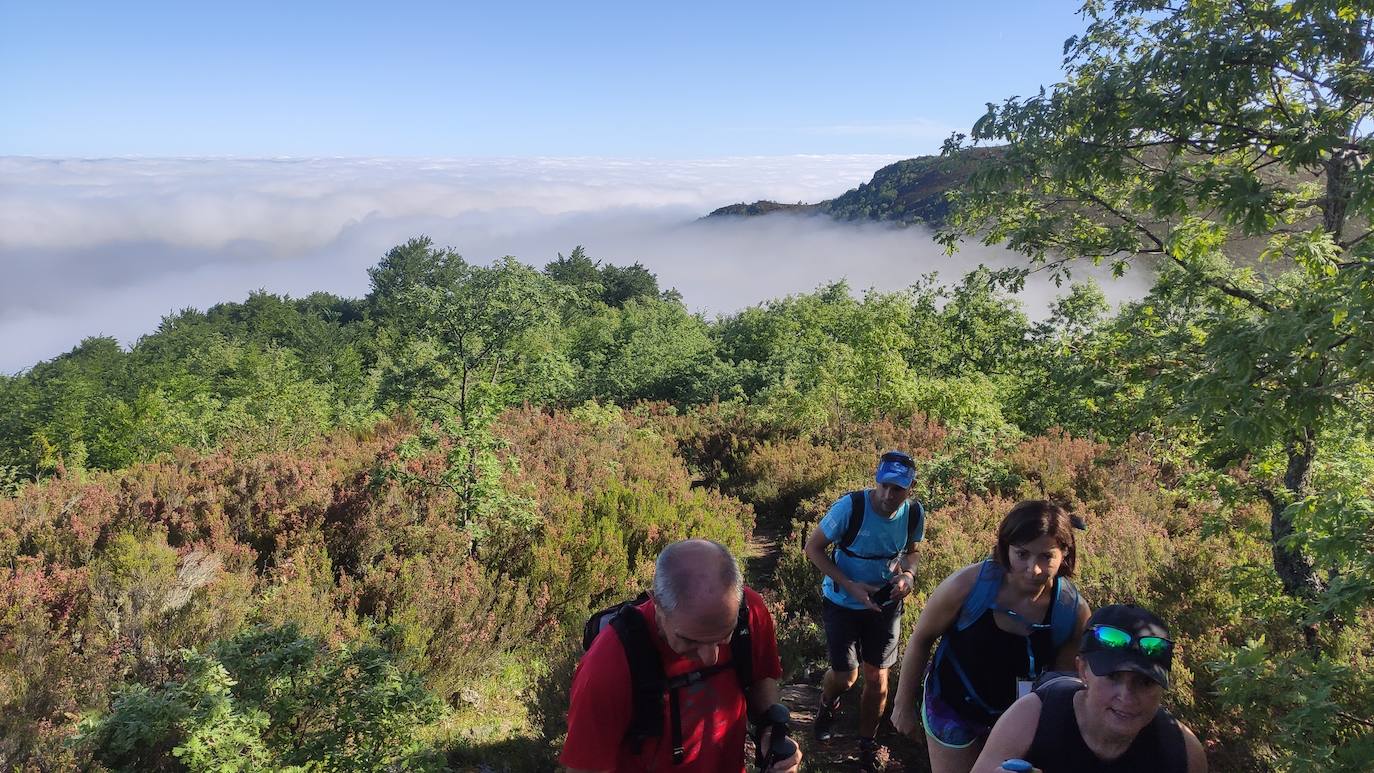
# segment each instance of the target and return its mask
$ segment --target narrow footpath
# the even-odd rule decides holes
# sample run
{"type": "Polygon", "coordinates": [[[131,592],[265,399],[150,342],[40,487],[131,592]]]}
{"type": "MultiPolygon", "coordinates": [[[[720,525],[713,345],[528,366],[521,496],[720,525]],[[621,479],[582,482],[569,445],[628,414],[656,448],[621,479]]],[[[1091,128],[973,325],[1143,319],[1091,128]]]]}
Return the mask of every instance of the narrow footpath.
{"type": "MultiPolygon", "coordinates": [[[[812,738],[812,728],[825,668],[822,662],[803,673],[785,674],[781,700],[791,709],[794,735],[804,752],[803,771],[860,771],[857,727],[861,683],[842,698],[840,714],[835,726],[835,737],[823,745],[812,738]]],[[[782,524],[759,523],[749,541],[744,570],[751,587],[767,588],[781,556],[782,544],[790,527],[782,524]]],[[[923,735],[919,743],[899,735],[885,716],[880,725],[878,740],[886,752],[880,755],[885,773],[929,773],[928,758],[923,735]]],[[[895,673],[889,687],[890,695],[896,693],[895,673]]],[[[916,614],[920,610],[908,610],[906,614],[916,614]]],[[[820,576],[817,572],[817,585],[819,593],[820,576]]]]}

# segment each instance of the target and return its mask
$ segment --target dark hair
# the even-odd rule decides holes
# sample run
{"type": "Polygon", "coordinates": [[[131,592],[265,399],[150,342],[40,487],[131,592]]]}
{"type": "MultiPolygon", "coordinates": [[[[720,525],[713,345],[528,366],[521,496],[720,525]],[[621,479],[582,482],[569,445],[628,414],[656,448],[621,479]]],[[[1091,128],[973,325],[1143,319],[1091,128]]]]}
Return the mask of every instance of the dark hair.
{"type": "Polygon", "coordinates": [[[1072,577],[1076,563],[1075,533],[1071,515],[1064,507],[1046,500],[1028,500],[1016,503],[999,525],[995,558],[1005,569],[1010,567],[1009,552],[1011,545],[1023,545],[1044,536],[1054,537],[1065,556],[1056,576],[1072,577]]]}

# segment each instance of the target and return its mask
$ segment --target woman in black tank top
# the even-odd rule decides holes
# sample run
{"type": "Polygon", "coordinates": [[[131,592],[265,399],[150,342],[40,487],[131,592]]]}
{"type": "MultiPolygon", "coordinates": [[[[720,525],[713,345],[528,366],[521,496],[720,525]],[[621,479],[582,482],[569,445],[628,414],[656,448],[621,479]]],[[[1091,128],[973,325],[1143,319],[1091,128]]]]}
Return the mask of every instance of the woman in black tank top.
{"type": "Polygon", "coordinates": [[[981,708],[982,704],[1000,709],[1008,707],[1018,698],[1017,689],[1018,680],[1033,681],[1038,674],[1054,667],[1058,655],[1049,626],[1052,608],[1047,608],[1040,626],[1023,635],[1007,631],[998,625],[994,611],[990,608],[972,625],[964,630],[952,629],[944,635],[949,638],[949,656],[940,660],[935,666],[944,701],[973,720],[991,727],[1000,715],[981,708]],[[972,695],[965,685],[965,678],[972,688],[972,695]]]}
{"type": "Polygon", "coordinates": [[[1034,679],[1047,670],[1071,668],[1089,609],[1070,582],[1076,560],[1073,516],[1063,507],[1041,499],[1018,502],[1001,521],[993,554],[988,559],[963,568],[946,578],[927,600],[906,648],[892,716],[893,725],[907,736],[924,732],[932,773],[968,773],[997,717],[1030,688],[1034,679]]]}
{"type": "Polygon", "coordinates": [[[1197,737],[1160,706],[1172,658],[1173,644],[1162,621],[1148,611],[1133,605],[1115,605],[1101,608],[1089,619],[1077,662],[1078,677],[1064,675],[1048,681],[1012,705],[996,723],[972,773],[1001,773],[1008,759],[1024,759],[1042,773],[1206,773],[1206,755],[1197,737]]]}

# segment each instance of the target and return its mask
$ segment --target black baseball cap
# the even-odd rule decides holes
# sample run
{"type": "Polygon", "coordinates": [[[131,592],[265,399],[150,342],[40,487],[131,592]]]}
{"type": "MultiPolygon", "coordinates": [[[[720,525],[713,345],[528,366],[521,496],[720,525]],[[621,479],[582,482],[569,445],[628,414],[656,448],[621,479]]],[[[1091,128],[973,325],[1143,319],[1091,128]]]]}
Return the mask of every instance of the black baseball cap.
{"type": "Polygon", "coordinates": [[[1088,621],[1079,653],[1096,676],[1104,676],[1124,670],[1139,672],[1167,689],[1173,653],[1172,642],[1160,652],[1149,654],[1138,645],[1142,636],[1170,640],[1169,630],[1162,620],[1151,612],[1139,606],[1127,604],[1105,606],[1095,611],[1088,621]],[[1109,646],[1095,630],[1099,626],[1107,626],[1129,634],[1131,638],[1128,646],[1109,646]]]}

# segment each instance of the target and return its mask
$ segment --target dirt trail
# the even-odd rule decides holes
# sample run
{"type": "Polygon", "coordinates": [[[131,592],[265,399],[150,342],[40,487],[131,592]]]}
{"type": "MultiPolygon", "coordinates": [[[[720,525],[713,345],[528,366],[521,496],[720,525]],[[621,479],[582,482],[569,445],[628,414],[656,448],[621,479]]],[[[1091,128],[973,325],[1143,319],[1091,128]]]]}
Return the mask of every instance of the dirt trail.
{"type": "MultiPolygon", "coordinates": [[[[792,710],[793,734],[802,748],[804,757],[803,771],[860,771],[857,735],[857,723],[861,683],[843,697],[833,739],[823,744],[812,737],[815,710],[819,703],[820,683],[825,671],[821,669],[805,673],[789,674],[782,690],[782,701],[792,710]]],[[[783,524],[760,522],[748,541],[744,570],[749,583],[757,587],[767,587],[781,557],[783,541],[791,527],[783,524]]],[[[886,766],[881,769],[889,773],[929,773],[928,757],[923,738],[917,743],[897,733],[885,716],[880,726],[878,740],[885,749],[886,766]]],[[[894,678],[889,685],[889,695],[895,694],[896,683],[894,678]]],[[[907,614],[915,614],[919,610],[908,610],[907,614]]],[[[821,578],[817,572],[818,587],[821,578]]]]}

